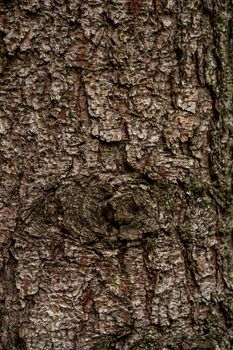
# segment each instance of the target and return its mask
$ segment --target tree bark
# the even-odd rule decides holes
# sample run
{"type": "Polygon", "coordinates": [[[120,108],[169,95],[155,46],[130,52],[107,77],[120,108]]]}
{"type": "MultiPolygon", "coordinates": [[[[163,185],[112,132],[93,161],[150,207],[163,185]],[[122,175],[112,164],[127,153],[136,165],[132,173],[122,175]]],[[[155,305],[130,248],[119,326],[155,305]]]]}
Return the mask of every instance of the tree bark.
{"type": "Polygon", "coordinates": [[[233,341],[233,263],[231,225],[232,217],[231,194],[232,108],[233,94],[232,71],[233,24],[231,0],[44,0],[0,0],[0,79],[1,83],[0,136],[1,183],[0,188],[1,249],[0,280],[1,333],[0,350],[130,350],[174,350],[187,349],[231,350],[233,341]]]}

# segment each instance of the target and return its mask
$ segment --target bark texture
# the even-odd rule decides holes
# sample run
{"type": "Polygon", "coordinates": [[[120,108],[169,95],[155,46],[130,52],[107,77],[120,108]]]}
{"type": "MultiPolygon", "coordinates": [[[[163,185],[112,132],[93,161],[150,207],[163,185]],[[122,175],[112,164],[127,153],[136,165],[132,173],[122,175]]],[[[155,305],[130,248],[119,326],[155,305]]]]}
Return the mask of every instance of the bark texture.
{"type": "Polygon", "coordinates": [[[10,0],[0,0],[0,176],[1,262],[0,266],[1,350],[192,350],[231,350],[233,341],[233,261],[231,227],[231,196],[232,102],[233,98],[232,69],[233,25],[232,0],[10,0]]]}

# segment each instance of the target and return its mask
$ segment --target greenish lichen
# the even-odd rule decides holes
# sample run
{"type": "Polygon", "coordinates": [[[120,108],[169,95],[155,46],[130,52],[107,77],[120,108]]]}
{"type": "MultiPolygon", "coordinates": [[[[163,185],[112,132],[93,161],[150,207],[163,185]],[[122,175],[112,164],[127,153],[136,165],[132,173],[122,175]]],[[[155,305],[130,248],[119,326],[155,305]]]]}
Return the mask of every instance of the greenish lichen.
{"type": "Polygon", "coordinates": [[[210,205],[212,201],[212,199],[210,195],[211,191],[209,190],[210,186],[209,184],[200,179],[192,177],[188,177],[185,182],[184,185],[186,193],[186,195],[191,196],[189,197],[194,198],[199,205],[202,206],[210,205]]]}

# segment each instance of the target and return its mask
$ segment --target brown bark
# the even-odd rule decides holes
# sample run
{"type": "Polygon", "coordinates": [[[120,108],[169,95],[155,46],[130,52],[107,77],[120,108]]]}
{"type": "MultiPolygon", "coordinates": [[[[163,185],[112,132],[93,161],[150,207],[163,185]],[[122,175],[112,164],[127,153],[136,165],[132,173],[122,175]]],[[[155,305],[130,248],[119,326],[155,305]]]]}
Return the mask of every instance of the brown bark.
{"type": "Polygon", "coordinates": [[[232,0],[118,0],[114,1],[92,0],[16,0],[6,1],[0,0],[0,79],[1,83],[0,136],[1,183],[0,188],[1,250],[0,281],[1,333],[0,350],[71,350],[144,349],[169,350],[188,349],[231,350],[233,341],[233,263],[231,225],[232,75],[232,0]]]}

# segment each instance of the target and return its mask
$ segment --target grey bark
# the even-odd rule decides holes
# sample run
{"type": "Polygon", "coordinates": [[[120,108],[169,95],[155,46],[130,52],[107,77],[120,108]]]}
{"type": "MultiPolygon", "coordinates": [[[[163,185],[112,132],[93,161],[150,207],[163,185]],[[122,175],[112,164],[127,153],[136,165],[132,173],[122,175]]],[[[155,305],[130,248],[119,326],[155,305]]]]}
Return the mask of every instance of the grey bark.
{"type": "Polygon", "coordinates": [[[232,122],[232,1],[198,0],[87,0],[44,0],[0,0],[0,145],[1,175],[0,196],[1,262],[0,266],[1,350],[93,350],[185,349],[233,350],[233,278],[231,182],[232,122]]]}

